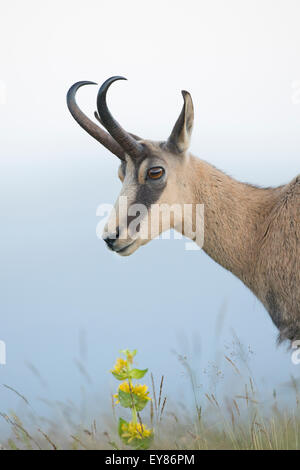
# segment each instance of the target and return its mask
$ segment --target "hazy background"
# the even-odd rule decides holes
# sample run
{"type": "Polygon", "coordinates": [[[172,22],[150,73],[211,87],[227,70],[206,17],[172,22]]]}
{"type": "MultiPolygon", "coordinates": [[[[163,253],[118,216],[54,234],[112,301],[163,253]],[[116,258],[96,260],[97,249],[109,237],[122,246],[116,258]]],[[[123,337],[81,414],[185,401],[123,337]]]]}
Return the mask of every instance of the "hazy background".
{"type": "MultiPolygon", "coordinates": [[[[125,128],[146,138],[166,139],[182,107],[181,88],[191,91],[195,107],[195,124],[191,151],[239,180],[267,186],[286,183],[299,173],[300,135],[300,5],[297,0],[265,1],[129,1],[1,1],[0,30],[0,101],[1,137],[0,202],[1,206],[0,283],[0,338],[7,344],[7,366],[0,366],[0,382],[14,387],[29,398],[39,412],[47,413],[47,407],[37,399],[41,396],[62,401],[69,398],[80,403],[83,379],[74,360],[84,362],[91,380],[86,389],[102,398],[97,404],[100,410],[109,404],[109,393],[116,385],[108,373],[121,347],[138,348],[138,365],[151,368],[156,377],[166,374],[166,392],[176,400],[177,389],[182,393],[188,384],[173,350],[188,357],[198,373],[198,385],[212,386],[217,363],[225,376],[219,375],[219,388],[231,387],[230,365],[224,359],[225,353],[234,359],[238,346],[232,335],[233,330],[245,346],[253,374],[267,397],[293,374],[299,378],[300,366],[294,366],[285,347],[276,348],[277,332],[266,312],[242,283],[212,261],[202,251],[184,251],[184,241],[156,240],[126,259],[110,253],[96,236],[96,209],[100,203],[114,203],[120,188],[117,172],[118,161],[78,126],[67,110],[65,98],[69,86],[79,80],[103,81],[111,75],[125,75],[129,81],[114,84],[109,95],[110,108],[125,128]],[[35,377],[35,367],[43,378],[35,377]]],[[[91,117],[95,108],[96,86],[80,90],[78,102],[91,117]]],[[[19,406],[19,399],[8,390],[0,387],[0,412],[19,406]]]]}

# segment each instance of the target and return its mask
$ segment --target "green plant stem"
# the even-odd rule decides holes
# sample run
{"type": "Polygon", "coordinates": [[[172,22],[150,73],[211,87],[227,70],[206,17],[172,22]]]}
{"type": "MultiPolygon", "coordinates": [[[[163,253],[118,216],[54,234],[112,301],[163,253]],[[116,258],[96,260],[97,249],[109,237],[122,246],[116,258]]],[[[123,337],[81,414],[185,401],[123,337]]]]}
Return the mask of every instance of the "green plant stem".
{"type": "MultiPolygon", "coordinates": [[[[135,424],[137,424],[137,411],[134,402],[132,394],[133,388],[132,378],[128,378],[129,386],[130,391],[132,399],[132,405],[131,409],[132,413],[132,422],[135,424]]],[[[127,366],[128,376],[131,370],[131,365],[128,356],[127,357],[127,366]]]]}
{"type": "Polygon", "coordinates": [[[130,391],[132,398],[132,408],[131,406],[132,414],[132,422],[135,424],[137,424],[137,413],[133,398],[132,393],[133,387],[132,380],[128,378],[130,391]]]}

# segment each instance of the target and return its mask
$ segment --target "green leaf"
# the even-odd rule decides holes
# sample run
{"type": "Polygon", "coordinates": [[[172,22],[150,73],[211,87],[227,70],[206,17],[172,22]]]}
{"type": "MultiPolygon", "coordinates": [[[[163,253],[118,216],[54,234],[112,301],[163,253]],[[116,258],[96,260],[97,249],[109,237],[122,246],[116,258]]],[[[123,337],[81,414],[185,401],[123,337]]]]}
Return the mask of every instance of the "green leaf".
{"type": "Polygon", "coordinates": [[[122,427],[124,423],[128,428],[128,422],[121,418],[119,418],[118,431],[118,433],[122,440],[122,433],[125,431],[122,431],[122,427]]]}
{"type": "Polygon", "coordinates": [[[128,442],[130,438],[128,437],[121,438],[123,442],[127,445],[132,447],[137,450],[139,449],[144,450],[148,449],[153,441],[154,435],[152,432],[151,435],[149,437],[145,437],[141,439],[136,438],[131,440],[128,442]]]}
{"type": "Polygon", "coordinates": [[[142,411],[147,404],[149,400],[140,398],[139,396],[133,393],[128,393],[123,391],[119,389],[118,394],[118,398],[121,405],[122,406],[126,408],[133,408],[133,404],[135,407],[138,412],[142,411]]]}
{"type": "Polygon", "coordinates": [[[121,405],[122,406],[126,408],[132,408],[132,406],[134,402],[134,394],[131,394],[123,391],[119,389],[118,393],[118,397],[121,405]]]}
{"type": "Polygon", "coordinates": [[[145,450],[149,448],[153,440],[154,436],[153,432],[150,436],[142,439],[135,439],[130,443],[136,450],[141,449],[145,450]]]}
{"type": "Polygon", "coordinates": [[[137,369],[132,369],[130,372],[130,378],[135,379],[139,379],[143,378],[146,373],[147,373],[148,369],[143,370],[137,369]]]}
{"type": "Polygon", "coordinates": [[[127,373],[117,374],[117,373],[113,371],[111,372],[114,377],[118,380],[122,381],[127,379],[128,378],[127,373]]]}
{"type": "Polygon", "coordinates": [[[139,412],[143,410],[149,401],[149,400],[139,398],[138,396],[135,404],[135,405],[137,412],[139,412]]]}

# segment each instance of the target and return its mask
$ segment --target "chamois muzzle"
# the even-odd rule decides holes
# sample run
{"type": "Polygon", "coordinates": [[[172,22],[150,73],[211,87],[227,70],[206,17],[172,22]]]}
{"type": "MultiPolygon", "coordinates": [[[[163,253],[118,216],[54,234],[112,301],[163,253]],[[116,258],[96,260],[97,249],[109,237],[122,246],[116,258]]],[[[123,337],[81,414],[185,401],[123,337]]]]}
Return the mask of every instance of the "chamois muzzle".
{"type": "Polygon", "coordinates": [[[118,80],[126,80],[126,78],[121,76],[115,76],[108,79],[104,82],[99,90],[97,97],[97,107],[98,113],[102,123],[109,133],[115,140],[124,150],[128,154],[133,157],[137,157],[142,154],[143,148],[140,143],[137,142],[135,138],[123,129],[118,122],[114,119],[109,110],[106,101],[106,95],[108,89],[112,83],[118,80]]]}

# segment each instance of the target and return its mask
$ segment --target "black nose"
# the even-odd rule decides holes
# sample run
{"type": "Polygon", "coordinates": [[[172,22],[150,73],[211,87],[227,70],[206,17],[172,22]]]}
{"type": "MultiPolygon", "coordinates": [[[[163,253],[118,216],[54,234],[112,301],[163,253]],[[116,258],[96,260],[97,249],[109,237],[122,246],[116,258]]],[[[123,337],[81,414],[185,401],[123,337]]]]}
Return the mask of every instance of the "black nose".
{"type": "Polygon", "coordinates": [[[117,227],[116,232],[112,233],[109,233],[104,239],[105,243],[111,248],[112,248],[115,242],[119,237],[119,227],[117,227]]]}

